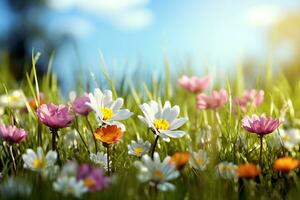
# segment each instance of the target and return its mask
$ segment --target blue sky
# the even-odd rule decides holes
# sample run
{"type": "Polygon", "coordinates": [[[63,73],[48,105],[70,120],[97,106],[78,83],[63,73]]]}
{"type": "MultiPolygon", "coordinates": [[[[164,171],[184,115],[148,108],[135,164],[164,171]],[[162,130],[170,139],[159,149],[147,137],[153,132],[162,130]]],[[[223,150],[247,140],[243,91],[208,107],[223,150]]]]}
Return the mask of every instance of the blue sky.
{"type": "Polygon", "coordinates": [[[184,1],[178,0],[108,0],[49,0],[49,9],[40,20],[46,24],[53,37],[62,32],[67,32],[74,36],[79,53],[79,59],[72,46],[67,46],[57,52],[54,67],[60,74],[71,73],[75,67],[79,65],[78,59],[87,71],[97,71],[99,66],[99,55],[101,51],[110,67],[115,65],[116,71],[127,63],[126,72],[137,67],[137,63],[141,63],[145,70],[153,71],[162,69],[163,64],[163,58],[167,55],[172,64],[174,70],[180,70],[180,66],[186,59],[191,58],[198,69],[206,65],[215,66],[217,70],[222,69],[227,70],[241,59],[249,56],[263,59],[267,54],[267,32],[270,26],[278,20],[284,13],[294,9],[300,8],[300,0],[239,0],[188,0],[184,1]]]}

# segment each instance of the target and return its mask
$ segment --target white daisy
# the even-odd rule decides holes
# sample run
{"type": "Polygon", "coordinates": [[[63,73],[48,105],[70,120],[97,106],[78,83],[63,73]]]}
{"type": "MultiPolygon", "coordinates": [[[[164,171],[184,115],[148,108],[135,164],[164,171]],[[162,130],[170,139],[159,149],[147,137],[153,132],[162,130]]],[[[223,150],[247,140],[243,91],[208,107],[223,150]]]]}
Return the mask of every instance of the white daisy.
{"type": "MultiPolygon", "coordinates": [[[[96,154],[94,153],[90,153],[90,160],[97,165],[98,165],[105,169],[106,171],[107,169],[107,154],[103,152],[97,152],[96,154]]],[[[110,160],[110,164],[111,166],[111,162],[110,160]]]]}
{"type": "Polygon", "coordinates": [[[282,145],[286,148],[290,150],[291,150],[297,145],[300,143],[300,130],[292,128],[292,129],[285,130],[281,129],[280,128],[279,133],[281,140],[282,145]]]}
{"type": "Polygon", "coordinates": [[[26,98],[21,90],[15,90],[11,92],[11,93],[0,96],[0,105],[6,107],[21,108],[26,106],[26,98]]]}
{"type": "Polygon", "coordinates": [[[238,167],[234,164],[229,162],[222,162],[217,165],[217,172],[220,177],[226,179],[233,179],[237,177],[237,172],[236,174],[237,168],[238,167]]]}
{"type": "Polygon", "coordinates": [[[196,169],[201,170],[205,170],[207,165],[209,161],[207,156],[207,152],[201,149],[197,152],[193,152],[191,157],[190,162],[189,160],[191,166],[196,169]]]}
{"type": "Polygon", "coordinates": [[[188,119],[186,118],[177,118],[180,112],[180,108],[176,105],[177,106],[172,107],[169,101],[165,102],[164,106],[163,106],[159,103],[155,101],[151,101],[149,104],[145,103],[141,105],[140,106],[140,110],[141,109],[144,115],[145,116],[138,116],[138,118],[146,124],[147,124],[149,128],[151,128],[154,133],[159,136],[164,140],[168,142],[171,141],[169,137],[174,138],[179,138],[185,135],[185,131],[175,130],[177,129],[183,125],[188,119]]]}
{"type": "Polygon", "coordinates": [[[54,172],[57,168],[57,166],[55,166],[55,163],[57,159],[57,152],[55,151],[49,151],[45,156],[42,148],[38,146],[37,151],[38,152],[35,152],[31,149],[27,149],[25,154],[22,155],[22,158],[24,162],[24,168],[31,169],[29,170],[41,172],[48,174],[54,172]]]}
{"type": "Polygon", "coordinates": [[[128,145],[128,154],[131,155],[135,156],[140,157],[144,155],[149,151],[151,147],[151,143],[149,141],[145,141],[145,143],[142,139],[138,139],[137,141],[132,140],[131,142],[132,143],[128,145]]]}
{"type": "Polygon", "coordinates": [[[160,190],[165,191],[172,190],[176,189],[174,185],[168,182],[169,181],[174,179],[178,177],[179,176],[179,172],[177,171],[175,166],[169,164],[169,162],[171,158],[168,156],[161,162],[159,155],[156,151],[154,154],[154,159],[152,160],[148,155],[144,155],[141,160],[142,161],[135,161],[134,163],[135,167],[139,170],[139,173],[137,177],[141,182],[150,182],[151,185],[156,186],[160,190]]]}
{"type": "Polygon", "coordinates": [[[75,177],[70,177],[66,176],[64,177],[60,177],[53,183],[53,187],[55,191],[60,192],[64,195],[66,196],[68,195],[72,195],[78,198],[80,198],[83,194],[87,192],[88,190],[85,186],[83,181],[77,181],[75,177]]]}
{"type": "Polygon", "coordinates": [[[123,104],[123,100],[122,98],[118,98],[114,101],[112,97],[112,92],[109,90],[105,90],[102,94],[102,91],[98,88],[94,89],[94,94],[90,93],[89,95],[90,101],[90,103],[86,103],[95,111],[98,122],[100,127],[103,124],[120,124],[119,120],[124,120],[130,117],[133,113],[131,112],[127,109],[121,109],[121,108],[123,104]]]}

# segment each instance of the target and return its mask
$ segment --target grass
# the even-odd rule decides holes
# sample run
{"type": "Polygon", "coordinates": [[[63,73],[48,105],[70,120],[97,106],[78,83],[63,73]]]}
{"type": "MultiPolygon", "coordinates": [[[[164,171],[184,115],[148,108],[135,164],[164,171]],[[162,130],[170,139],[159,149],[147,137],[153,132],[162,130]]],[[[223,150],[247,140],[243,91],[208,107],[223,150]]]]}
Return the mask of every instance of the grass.
{"type": "MultiPolygon", "coordinates": [[[[300,103],[299,99],[300,87],[300,81],[291,83],[283,74],[273,75],[268,66],[266,79],[257,79],[257,85],[248,85],[245,81],[242,67],[239,67],[235,78],[226,81],[224,85],[231,97],[226,106],[218,111],[222,124],[217,123],[214,111],[195,109],[195,95],[188,93],[177,86],[174,75],[171,71],[171,67],[167,64],[165,76],[157,80],[153,79],[148,83],[144,82],[135,82],[133,77],[125,77],[118,86],[114,80],[110,79],[110,75],[103,69],[103,77],[106,81],[106,88],[111,89],[115,97],[123,97],[125,103],[124,107],[136,114],[124,122],[127,129],[122,141],[113,147],[111,154],[113,163],[112,170],[113,185],[102,191],[84,195],[83,199],[182,199],[293,199],[300,194],[300,182],[298,169],[288,174],[276,172],[272,169],[273,162],[284,153],[289,154],[296,158],[300,158],[298,146],[293,152],[272,148],[272,138],[275,132],[265,137],[266,144],[264,146],[263,153],[264,173],[254,180],[225,180],[216,176],[216,165],[222,161],[232,162],[238,165],[247,162],[258,163],[259,151],[257,147],[259,141],[256,135],[245,132],[241,127],[241,119],[245,115],[266,113],[264,114],[284,119],[283,128],[300,128],[300,103]],[[140,138],[153,142],[155,137],[137,117],[140,113],[139,104],[150,100],[164,101],[169,100],[172,105],[179,105],[181,109],[181,116],[187,116],[189,120],[182,129],[188,133],[181,139],[172,139],[170,143],[159,140],[157,150],[162,158],[180,151],[196,151],[201,148],[207,151],[210,162],[205,171],[195,172],[188,164],[181,173],[180,177],[173,181],[176,187],[176,191],[152,193],[148,183],[141,183],[136,179],[137,171],[132,163],[138,159],[127,154],[127,145],[133,140],[140,138]],[[260,107],[248,109],[247,113],[234,112],[233,98],[238,95],[245,89],[244,84],[249,88],[263,89],[266,93],[264,102],[260,107]],[[200,145],[199,138],[205,134],[209,126],[211,128],[212,138],[211,142],[200,145]],[[242,136],[246,138],[242,145],[239,139],[242,136]]],[[[29,135],[27,139],[19,145],[14,147],[18,172],[17,176],[25,180],[34,189],[30,197],[16,197],[16,199],[61,199],[66,198],[53,190],[52,180],[40,178],[37,174],[23,168],[23,161],[21,156],[29,147],[34,149],[38,146],[37,133],[42,134],[42,146],[44,150],[51,150],[51,136],[48,129],[39,122],[33,110],[28,105],[26,111],[21,112],[7,107],[1,118],[2,123],[13,124],[12,118],[16,119],[16,125],[28,131],[29,135]]],[[[22,81],[18,83],[13,79],[4,63],[1,64],[0,73],[1,86],[0,90],[2,94],[14,89],[21,88],[27,97],[32,97],[38,100],[39,94],[43,93],[47,102],[62,103],[68,103],[63,97],[56,77],[51,71],[51,61],[46,75],[42,77],[37,77],[35,67],[36,59],[33,55],[32,62],[32,69],[22,81]]],[[[77,149],[69,148],[64,144],[63,137],[69,130],[77,128],[87,143],[90,152],[95,152],[94,145],[88,125],[84,117],[77,117],[70,127],[59,132],[58,148],[61,153],[61,159],[63,163],[73,159],[81,163],[91,163],[88,152],[79,138],[77,149]]],[[[13,166],[10,158],[7,153],[7,145],[1,140],[0,154],[2,177],[3,182],[9,177],[13,176],[13,166]]],[[[88,117],[95,130],[97,126],[95,116],[91,113],[88,117]]],[[[80,92],[90,89],[82,87],[86,83],[80,83],[76,90],[80,92]]],[[[93,85],[97,85],[104,90],[97,77],[94,77],[93,85]]],[[[98,146],[102,152],[106,150],[99,142],[98,146]]],[[[1,198],[7,198],[2,194],[1,198]]]]}

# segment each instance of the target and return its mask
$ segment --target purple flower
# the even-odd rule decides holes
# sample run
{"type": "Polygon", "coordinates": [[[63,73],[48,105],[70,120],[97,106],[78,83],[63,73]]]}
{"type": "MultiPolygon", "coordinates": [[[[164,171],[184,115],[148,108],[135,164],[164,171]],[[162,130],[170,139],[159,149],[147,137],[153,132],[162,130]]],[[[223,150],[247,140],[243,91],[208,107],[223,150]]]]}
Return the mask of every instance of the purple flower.
{"type": "Polygon", "coordinates": [[[6,126],[2,124],[0,126],[0,137],[4,140],[10,143],[18,143],[18,144],[24,140],[27,136],[27,134],[25,130],[24,129],[20,129],[15,126],[6,126]]]}
{"type": "Polygon", "coordinates": [[[46,104],[41,105],[37,110],[37,115],[40,121],[47,126],[54,129],[64,128],[68,126],[74,118],[74,116],[70,114],[70,111],[68,107],[64,105],[57,105],[50,103],[46,105],[46,104]]]}
{"type": "Polygon", "coordinates": [[[270,117],[253,115],[251,117],[247,116],[243,118],[242,123],[242,127],[249,132],[259,134],[257,135],[263,136],[265,135],[273,132],[279,127],[281,123],[280,123],[279,119],[275,119],[270,117]]]}
{"type": "Polygon", "coordinates": [[[90,100],[87,94],[84,94],[84,95],[75,99],[72,104],[72,109],[73,107],[74,112],[80,115],[85,115],[89,114],[92,110],[86,103],[90,103],[90,100]]]}
{"type": "Polygon", "coordinates": [[[103,169],[97,168],[87,164],[84,164],[79,167],[79,171],[77,177],[77,181],[82,180],[87,188],[90,190],[88,191],[98,191],[103,189],[107,187],[110,183],[110,179],[104,175],[103,169]]]}

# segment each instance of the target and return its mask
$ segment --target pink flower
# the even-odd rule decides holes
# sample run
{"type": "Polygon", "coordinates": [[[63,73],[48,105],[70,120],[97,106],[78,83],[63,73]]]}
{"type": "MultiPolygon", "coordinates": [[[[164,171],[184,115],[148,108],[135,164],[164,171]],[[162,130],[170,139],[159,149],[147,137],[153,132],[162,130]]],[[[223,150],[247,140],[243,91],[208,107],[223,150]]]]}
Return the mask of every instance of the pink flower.
{"type": "Polygon", "coordinates": [[[77,176],[77,180],[81,180],[83,181],[85,186],[87,187],[89,191],[99,191],[109,186],[110,182],[110,179],[104,175],[103,169],[97,168],[87,164],[84,164],[79,167],[79,171],[77,176]]]}
{"type": "Polygon", "coordinates": [[[86,105],[86,103],[90,103],[90,100],[87,94],[85,94],[82,96],[77,98],[73,101],[72,106],[74,112],[80,115],[86,115],[88,114],[93,110],[89,107],[91,106],[86,105]]]}
{"type": "Polygon", "coordinates": [[[2,124],[0,126],[0,137],[4,140],[10,143],[18,143],[18,144],[24,140],[27,136],[27,134],[25,130],[24,129],[20,129],[15,126],[6,126],[2,124]]]}
{"type": "Polygon", "coordinates": [[[195,76],[189,77],[185,75],[178,79],[178,84],[185,89],[190,92],[195,93],[200,93],[202,92],[208,87],[209,83],[209,78],[210,77],[206,76],[202,78],[199,78],[195,76]]]}
{"type": "Polygon", "coordinates": [[[237,97],[235,100],[236,104],[239,105],[242,110],[246,109],[246,107],[250,105],[257,106],[261,105],[264,99],[264,91],[262,90],[256,91],[258,90],[251,89],[253,90],[248,90],[244,91],[244,95],[241,97],[237,97]]]}
{"type": "Polygon", "coordinates": [[[70,111],[68,107],[64,105],[57,105],[50,103],[46,105],[46,104],[41,105],[37,110],[37,115],[40,121],[47,126],[54,129],[64,128],[68,126],[74,118],[74,116],[70,114],[70,111]]]}
{"type": "Polygon", "coordinates": [[[247,116],[244,117],[242,121],[242,127],[249,132],[259,134],[257,135],[263,136],[270,133],[274,132],[280,125],[281,124],[279,120],[280,119],[275,119],[270,117],[253,115],[251,117],[247,116]]]}
{"type": "Polygon", "coordinates": [[[206,94],[199,94],[197,97],[197,108],[200,109],[215,109],[223,107],[227,102],[228,100],[228,94],[226,90],[222,89],[219,91],[213,91],[211,96],[207,96],[206,94]]]}

